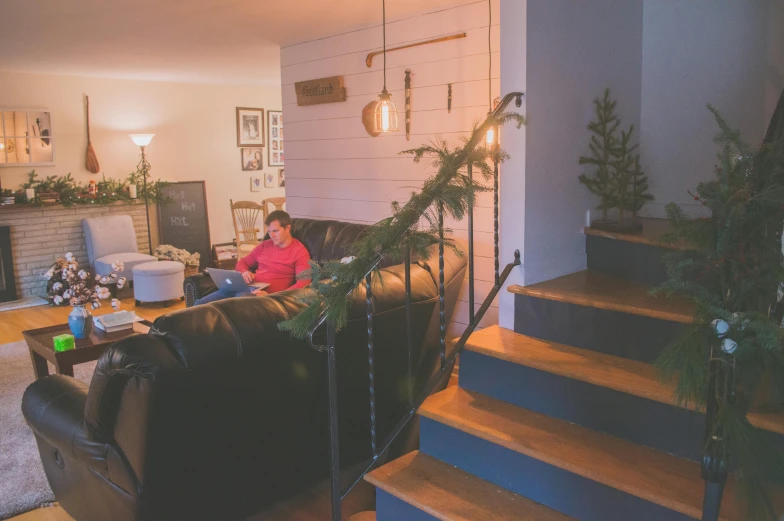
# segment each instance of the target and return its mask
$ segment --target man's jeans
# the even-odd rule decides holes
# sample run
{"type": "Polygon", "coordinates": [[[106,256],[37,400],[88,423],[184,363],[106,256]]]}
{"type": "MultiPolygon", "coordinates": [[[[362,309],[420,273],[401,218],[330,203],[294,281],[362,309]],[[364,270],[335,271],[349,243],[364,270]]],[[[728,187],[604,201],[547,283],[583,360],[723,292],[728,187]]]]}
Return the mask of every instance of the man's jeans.
{"type": "Polygon", "coordinates": [[[218,290],[199,299],[194,302],[194,305],[197,305],[209,303],[229,298],[236,297],[244,297],[253,296],[252,292],[237,292],[229,290],[222,289],[218,289],[218,290]]]}

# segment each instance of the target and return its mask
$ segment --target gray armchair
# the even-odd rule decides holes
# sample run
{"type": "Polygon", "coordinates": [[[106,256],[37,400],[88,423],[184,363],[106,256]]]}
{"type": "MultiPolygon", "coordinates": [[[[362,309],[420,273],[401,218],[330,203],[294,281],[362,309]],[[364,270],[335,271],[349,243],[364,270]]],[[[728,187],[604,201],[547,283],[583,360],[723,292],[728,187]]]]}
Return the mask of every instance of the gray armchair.
{"type": "Polygon", "coordinates": [[[107,275],[112,272],[111,264],[117,261],[124,262],[124,270],[117,275],[132,280],[132,271],[134,266],[144,263],[158,261],[155,256],[139,253],[132,217],[128,215],[114,215],[110,216],[83,219],[83,228],[89,261],[96,275],[107,275]]]}

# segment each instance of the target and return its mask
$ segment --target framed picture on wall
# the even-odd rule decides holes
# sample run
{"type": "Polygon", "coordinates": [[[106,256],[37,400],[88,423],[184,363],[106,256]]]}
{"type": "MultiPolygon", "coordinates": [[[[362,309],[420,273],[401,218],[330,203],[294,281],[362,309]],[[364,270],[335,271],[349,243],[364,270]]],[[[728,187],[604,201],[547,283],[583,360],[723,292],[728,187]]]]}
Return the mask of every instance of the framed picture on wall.
{"type": "Polygon", "coordinates": [[[39,166],[54,165],[54,139],[50,112],[39,110],[15,109],[0,109],[0,166],[39,166]]]}
{"type": "Polygon", "coordinates": [[[276,188],[278,185],[278,177],[277,172],[268,172],[264,174],[264,188],[276,188]]]}
{"type": "Polygon", "coordinates": [[[269,166],[283,166],[284,143],[283,136],[283,117],[281,111],[267,111],[268,126],[267,133],[269,141],[268,154],[268,162],[269,166]]]}
{"type": "Polygon", "coordinates": [[[251,176],[251,192],[259,192],[261,191],[262,183],[263,183],[261,175],[253,175],[255,176],[251,176]]]}
{"type": "Polygon", "coordinates": [[[240,148],[242,165],[242,171],[258,171],[263,169],[263,154],[261,148],[252,148],[240,148]]]}
{"type": "Polygon", "coordinates": [[[279,169],[278,178],[278,186],[281,187],[285,187],[285,176],[284,169],[280,168],[282,169],[279,169]]]}
{"type": "Polygon", "coordinates": [[[236,113],[237,135],[237,147],[264,147],[264,109],[258,108],[236,107],[236,113]]]}

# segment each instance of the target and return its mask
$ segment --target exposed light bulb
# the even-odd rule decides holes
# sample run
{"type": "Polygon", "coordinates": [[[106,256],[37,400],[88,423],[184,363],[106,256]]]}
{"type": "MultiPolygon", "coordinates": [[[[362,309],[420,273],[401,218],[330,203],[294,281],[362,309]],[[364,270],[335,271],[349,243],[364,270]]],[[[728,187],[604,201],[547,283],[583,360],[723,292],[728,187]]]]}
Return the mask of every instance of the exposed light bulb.
{"type": "Polygon", "coordinates": [[[382,118],[382,131],[389,131],[390,127],[389,112],[389,106],[387,101],[383,101],[381,106],[382,118]]]}
{"type": "Polygon", "coordinates": [[[492,127],[488,129],[486,136],[486,142],[487,148],[491,148],[494,144],[495,140],[495,132],[493,127],[492,127]]]}
{"type": "Polygon", "coordinates": [[[0,141],[0,150],[4,150],[5,149],[5,145],[3,141],[0,141]]]}

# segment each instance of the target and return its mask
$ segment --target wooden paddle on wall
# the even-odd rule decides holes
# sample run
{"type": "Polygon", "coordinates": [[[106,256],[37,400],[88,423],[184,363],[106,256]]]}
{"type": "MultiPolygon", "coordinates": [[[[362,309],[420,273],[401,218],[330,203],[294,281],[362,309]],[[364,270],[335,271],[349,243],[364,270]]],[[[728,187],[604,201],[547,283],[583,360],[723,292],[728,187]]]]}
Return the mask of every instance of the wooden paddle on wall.
{"type": "Polygon", "coordinates": [[[98,173],[100,170],[100,166],[95,152],[91,143],[90,128],[89,105],[89,97],[85,95],[86,101],[87,125],[87,134],[88,140],[86,154],[86,169],[92,173],[98,173]]]}

